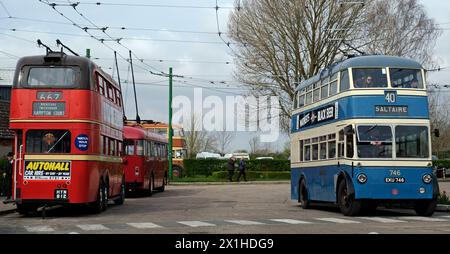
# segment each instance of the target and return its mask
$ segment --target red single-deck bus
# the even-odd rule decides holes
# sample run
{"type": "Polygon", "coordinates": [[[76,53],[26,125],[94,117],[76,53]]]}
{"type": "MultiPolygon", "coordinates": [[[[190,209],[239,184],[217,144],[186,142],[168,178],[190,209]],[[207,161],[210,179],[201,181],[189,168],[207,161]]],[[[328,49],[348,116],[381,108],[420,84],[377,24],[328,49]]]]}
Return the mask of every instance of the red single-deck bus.
{"type": "Polygon", "coordinates": [[[151,196],[154,190],[164,191],[167,183],[168,175],[167,139],[163,136],[149,131],[138,125],[124,126],[124,149],[125,155],[124,159],[125,167],[125,178],[128,192],[145,190],[151,196]]]}
{"type": "Polygon", "coordinates": [[[15,74],[11,101],[10,128],[15,131],[15,142],[14,149],[16,157],[14,171],[13,192],[19,213],[24,214],[46,205],[89,204],[94,213],[106,210],[109,199],[113,199],[116,204],[123,204],[125,196],[125,186],[124,167],[122,161],[123,123],[122,97],[120,88],[112,78],[87,58],[66,55],[61,52],[51,52],[44,56],[34,56],[21,58],[18,62],[15,74]]]}

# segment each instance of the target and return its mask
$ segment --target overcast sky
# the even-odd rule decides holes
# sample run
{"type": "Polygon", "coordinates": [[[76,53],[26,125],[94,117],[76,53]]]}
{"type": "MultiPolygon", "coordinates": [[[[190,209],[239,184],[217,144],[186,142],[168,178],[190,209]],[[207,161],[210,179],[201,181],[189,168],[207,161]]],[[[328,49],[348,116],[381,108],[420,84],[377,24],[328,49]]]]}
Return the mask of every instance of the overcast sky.
{"type": "MultiPolygon", "coordinates": [[[[55,7],[61,12],[80,26],[94,28],[90,21],[99,27],[109,27],[106,34],[94,29],[88,31],[98,38],[111,39],[123,38],[121,43],[132,50],[139,58],[144,59],[144,63],[134,60],[136,64],[135,69],[141,118],[168,122],[168,102],[167,79],[149,74],[148,70],[168,72],[169,67],[174,67],[174,74],[193,78],[183,79],[186,83],[175,83],[174,96],[181,95],[193,96],[193,85],[211,88],[203,91],[204,96],[213,95],[220,96],[225,101],[225,96],[232,96],[245,93],[233,79],[234,64],[228,48],[217,35],[217,22],[222,32],[226,32],[228,15],[234,0],[219,0],[219,10],[218,23],[216,19],[215,0],[110,0],[100,1],[76,0],[82,3],[102,2],[123,4],[140,3],[148,6],[106,5],[81,4],[77,8],[88,20],[82,18],[72,7],[62,6],[55,7]],[[178,8],[162,7],[161,5],[172,5],[209,8],[178,8]],[[176,31],[191,31],[186,33],[176,31]],[[127,29],[114,29],[123,27],[127,29]]],[[[37,47],[35,41],[39,39],[56,49],[55,40],[59,39],[77,52],[84,55],[86,48],[90,48],[95,62],[111,74],[113,65],[113,52],[77,27],[70,25],[69,21],[56,12],[51,7],[36,0],[0,0],[0,84],[10,84],[17,57],[42,54],[45,50],[37,47]],[[17,17],[12,19],[7,16],[17,17]]],[[[434,0],[422,1],[430,17],[434,18],[441,28],[450,28],[450,1],[434,0]]],[[[450,30],[443,30],[443,35],[439,38],[435,51],[436,58],[441,67],[450,67],[450,30]]],[[[241,133],[236,135],[231,150],[249,149],[248,141],[255,133],[241,133]]],[[[135,118],[131,86],[124,84],[124,95],[126,103],[126,112],[129,118],[135,118]]],[[[435,83],[448,84],[450,73],[448,69],[440,72],[431,73],[428,78],[435,83]]],[[[120,60],[121,79],[131,81],[128,65],[124,60],[120,60]]],[[[113,42],[104,41],[106,45],[115,49],[124,57],[128,57],[128,50],[113,42]]],[[[286,141],[286,137],[282,137],[271,145],[276,149],[282,149],[286,141]]],[[[64,4],[68,2],[63,0],[49,1],[64,4]]]]}

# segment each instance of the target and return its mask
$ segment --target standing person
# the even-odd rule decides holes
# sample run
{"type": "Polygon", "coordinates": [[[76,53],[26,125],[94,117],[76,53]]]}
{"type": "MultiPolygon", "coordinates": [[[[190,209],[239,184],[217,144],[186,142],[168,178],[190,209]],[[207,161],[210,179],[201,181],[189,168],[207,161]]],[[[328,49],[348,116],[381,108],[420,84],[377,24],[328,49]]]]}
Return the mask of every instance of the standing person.
{"type": "Polygon", "coordinates": [[[245,182],[246,180],[247,182],[245,171],[245,161],[242,157],[239,163],[238,170],[239,168],[239,174],[237,179],[238,183],[240,181],[240,177],[243,176],[245,182]]]}
{"type": "Polygon", "coordinates": [[[229,158],[227,166],[228,168],[228,173],[229,181],[232,182],[232,178],[234,174],[235,164],[235,159],[234,157],[230,157],[230,160],[229,158]]]}
{"type": "Polygon", "coordinates": [[[13,167],[13,153],[11,152],[10,151],[7,155],[7,163],[6,163],[4,176],[5,182],[5,188],[6,200],[10,200],[11,199],[12,191],[12,185],[13,167]]]}

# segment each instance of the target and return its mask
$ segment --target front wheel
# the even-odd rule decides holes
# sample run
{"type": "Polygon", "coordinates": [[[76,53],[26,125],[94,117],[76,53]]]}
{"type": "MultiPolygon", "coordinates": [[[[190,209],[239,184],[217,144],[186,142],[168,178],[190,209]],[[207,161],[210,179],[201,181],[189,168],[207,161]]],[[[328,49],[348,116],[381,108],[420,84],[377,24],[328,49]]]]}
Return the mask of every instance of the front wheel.
{"type": "Polygon", "coordinates": [[[431,200],[420,200],[416,201],[414,205],[414,209],[417,215],[429,217],[433,215],[436,207],[437,205],[437,199],[433,199],[431,200]]]}
{"type": "Polygon", "coordinates": [[[361,210],[361,201],[355,200],[354,198],[354,194],[350,194],[349,195],[346,181],[341,181],[338,188],[338,204],[341,211],[343,215],[348,216],[355,216],[359,214],[361,210]]]}
{"type": "Polygon", "coordinates": [[[301,203],[301,207],[304,209],[309,209],[310,207],[310,202],[308,198],[308,192],[304,180],[302,180],[300,184],[299,191],[299,200],[301,203]]]}

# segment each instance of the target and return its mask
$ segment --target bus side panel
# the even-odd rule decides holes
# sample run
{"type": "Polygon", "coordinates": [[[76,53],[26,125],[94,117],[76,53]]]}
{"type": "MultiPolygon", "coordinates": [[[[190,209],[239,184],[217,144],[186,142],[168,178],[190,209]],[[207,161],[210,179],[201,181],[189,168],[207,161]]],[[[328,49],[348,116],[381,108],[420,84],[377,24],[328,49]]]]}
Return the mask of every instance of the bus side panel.
{"type": "Polygon", "coordinates": [[[291,199],[298,200],[298,190],[300,177],[304,176],[310,200],[326,202],[336,202],[335,185],[335,180],[340,171],[339,166],[322,166],[320,167],[308,167],[292,169],[291,174],[291,199]]]}
{"type": "Polygon", "coordinates": [[[300,168],[291,168],[291,200],[299,200],[299,192],[298,194],[299,186],[300,182],[301,172],[300,168]]]}

